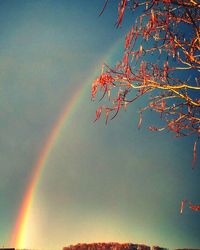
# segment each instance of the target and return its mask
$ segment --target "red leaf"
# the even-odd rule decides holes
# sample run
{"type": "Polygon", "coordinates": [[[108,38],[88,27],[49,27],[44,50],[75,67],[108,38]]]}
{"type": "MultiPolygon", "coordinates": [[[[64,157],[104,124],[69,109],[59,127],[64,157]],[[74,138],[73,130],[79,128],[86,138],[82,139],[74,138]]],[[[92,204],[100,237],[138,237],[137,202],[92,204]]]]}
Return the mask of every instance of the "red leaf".
{"type": "Polygon", "coordinates": [[[123,62],[125,65],[128,65],[128,59],[129,61],[128,57],[128,54],[127,53],[124,55],[123,62]]]}
{"type": "Polygon", "coordinates": [[[122,20],[124,13],[127,1],[128,0],[122,0],[122,5],[119,4],[118,8],[119,14],[118,19],[116,24],[117,28],[119,27],[122,21],[122,20]]]}
{"type": "Polygon", "coordinates": [[[200,205],[193,205],[190,201],[190,205],[189,206],[191,210],[196,211],[200,211],[200,205]]]}
{"type": "Polygon", "coordinates": [[[105,110],[106,120],[106,126],[108,122],[109,111],[110,113],[111,109],[110,108],[106,108],[105,110]]]}
{"type": "Polygon", "coordinates": [[[96,120],[95,118],[94,123],[96,121],[100,118],[102,110],[102,106],[100,107],[96,110],[96,120]]]}
{"type": "Polygon", "coordinates": [[[196,149],[197,141],[195,141],[193,151],[193,164],[192,162],[193,167],[192,168],[194,169],[196,161],[196,149]]]}
{"type": "Polygon", "coordinates": [[[153,126],[149,126],[149,130],[152,131],[158,131],[159,129],[153,126]]]}
{"type": "Polygon", "coordinates": [[[186,202],[188,201],[184,199],[183,201],[182,199],[181,205],[180,212],[182,215],[184,207],[186,202]]]}

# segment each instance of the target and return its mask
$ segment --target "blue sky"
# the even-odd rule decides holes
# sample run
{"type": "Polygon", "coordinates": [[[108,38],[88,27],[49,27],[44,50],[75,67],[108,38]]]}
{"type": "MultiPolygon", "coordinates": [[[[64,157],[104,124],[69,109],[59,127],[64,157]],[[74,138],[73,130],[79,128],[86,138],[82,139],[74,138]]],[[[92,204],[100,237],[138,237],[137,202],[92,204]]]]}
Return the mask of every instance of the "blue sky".
{"type": "Polygon", "coordinates": [[[145,114],[142,128],[137,130],[138,108],[142,107],[143,100],[139,101],[106,125],[104,120],[94,123],[95,113],[99,103],[90,101],[90,90],[93,79],[97,76],[97,70],[104,61],[114,65],[123,48],[120,42],[129,26],[128,18],[120,29],[114,27],[117,15],[117,3],[111,0],[103,16],[99,17],[104,1],[67,1],[27,0],[9,1],[1,0],[0,7],[0,134],[0,246],[8,245],[21,201],[27,186],[32,168],[37,160],[46,140],[65,105],[75,93],[77,88],[84,85],[84,90],[79,99],[79,103],[72,113],[68,126],[64,127],[57,143],[52,151],[38,185],[29,217],[25,242],[26,248],[49,249],[60,249],[66,245],[80,242],[111,241],[143,243],[159,245],[172,248],[179,247],[199,248],[200,215],[186,208],[183,215],[179,214],[181,200],[186,197],[195,203],[200,202],[199,189],[200,168],[198,159],[196,168],[193,172],[191,167],[194,138],[174,139],[171,134],[162,134],[149,132],[146,127],[157,122],[159,117],[149,113],[145,114]]]}

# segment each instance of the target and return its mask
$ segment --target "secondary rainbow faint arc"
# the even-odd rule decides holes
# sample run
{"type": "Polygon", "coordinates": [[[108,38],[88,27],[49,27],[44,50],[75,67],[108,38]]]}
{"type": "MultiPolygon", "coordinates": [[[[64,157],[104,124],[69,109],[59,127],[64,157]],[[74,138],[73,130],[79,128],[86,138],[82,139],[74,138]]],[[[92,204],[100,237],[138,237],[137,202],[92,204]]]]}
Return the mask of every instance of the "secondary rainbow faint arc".
{"type": "MultiPolygon", "coordinates": [[[[10,245],[19,248],[24,248],[24,239],[29,212],[33,201],[34,196],[34,192],[38,183],[43,170],[50,154],[52,149],[53,148],[62,129],[67,119],[77,106],[79,100],[84,89],[83,84],[75,93],[67,104],[64,110],[56,121],[54,126],[52,130],[49,135],[45,145],[39,156],[37,161],[33,168],[33,169],[28,186],[22,200],[22,204],[20,208],[12,235],[11,241],[10,245]]],[[[121,37],[114,45],[110,50],[97,65],[97,69],[93,71],[94,78],[100,68],[100,64],[106,60],[112,55],[114,51],[118,46],[121,41],[121,37]]],[[[92,81],[93,77],[90,77],[92,81]]]]}

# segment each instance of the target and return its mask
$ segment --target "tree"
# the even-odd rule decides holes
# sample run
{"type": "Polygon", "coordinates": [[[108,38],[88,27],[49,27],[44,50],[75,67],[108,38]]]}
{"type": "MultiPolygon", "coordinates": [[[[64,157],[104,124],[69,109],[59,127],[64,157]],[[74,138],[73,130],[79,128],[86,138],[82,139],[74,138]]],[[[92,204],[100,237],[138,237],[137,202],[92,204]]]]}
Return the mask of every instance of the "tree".
{"type": "MultiPolygon", "coordinates": [[[[100,100],[107,96],[110,104],[103,104],[97,109],[95,121],[99,119],[102,113],[105,112],[106,120],[106,124],[109,118],[114,119],[118,114],[121,109],[126,110],[128,106],[143,96],[147,97],[145,106],[139,110],[139,116],[138,129],[142,124],[142,118],[145,111],[150,110],[159,113],[163,125],[161,127],[149,126],[150,131],[170,131],[174,133],[176,137],[189,136],[195,136],[193,152],[193,161],[192,166],[195,167],[197,142],[200,136],[200,88],[199,84],[200,60],[200,2],[197,0],[122,0],[118,2],[118,18],[115,26],[120,28],[126,11],[130,11],[136,16],[133,24],[125,39],[123,58],[113,68],[106,64],[102,66],[102,71],[99,77],[95,79],[92,85],[92,99],[94,100],[98,91],[104,92],[100,100]]],[[[109,1],[106,1],[101,14],[103,13],[109,1]]],[[[186,201],[182,201],[182,209],[186,201]]],[[[192,203],[190,207],[192,210],[192,203]]]]}

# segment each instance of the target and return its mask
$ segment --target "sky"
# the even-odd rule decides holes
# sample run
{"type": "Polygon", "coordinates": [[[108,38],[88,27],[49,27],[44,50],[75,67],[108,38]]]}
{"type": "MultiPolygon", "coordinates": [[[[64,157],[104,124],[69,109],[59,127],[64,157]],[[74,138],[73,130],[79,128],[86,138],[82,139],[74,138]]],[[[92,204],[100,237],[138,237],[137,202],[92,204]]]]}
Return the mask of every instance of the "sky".
{"type": "Polygon", "coordinates": [[[147,130],[148,125],[156,124],[159,118],[155,115],[146,113],[141,130],[137,130],[138,110],[143,105],[143,100],[137,102],[105,125],[105,119],[101,119],[94,124],[95,112],[100,103],[91,101],[91,84],[101,71],[102,63],[115,64],[123,50],[124,35],[130,26],[130,17],[124,20],[122,28],[116,29],[115,24],[117,16],[117,1],[111,0],[102,16],[98,17],[105,1],[30,0],[0,0],[0,7],[0,246],[34,249],[58,250],[65,246],[82,242],[122,242],[143,243],[149,245],[158,245],[170,248],[200,248],[200,212],[193,212],[186,206],[183,214],[179,214],[181,199],[186,198],[196,204],[200,203],[199,180],[200,176],[199,159],[197,159],[196,170],[192,170],[192,161],[194,138],[183,138],[175,139],[171,133],[154,133],[147,130]],[[52,142],[38,178],[35,184],[21,245],[11,245],[14,229],[36,165],[58,122],[59,127],[52,142]],[[65,108],[68,114],[63,117],[65,108]],[[60,117],[64,118],[59,124],[60,117]]]}

